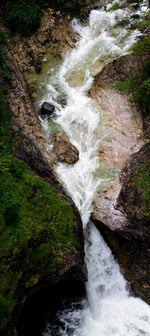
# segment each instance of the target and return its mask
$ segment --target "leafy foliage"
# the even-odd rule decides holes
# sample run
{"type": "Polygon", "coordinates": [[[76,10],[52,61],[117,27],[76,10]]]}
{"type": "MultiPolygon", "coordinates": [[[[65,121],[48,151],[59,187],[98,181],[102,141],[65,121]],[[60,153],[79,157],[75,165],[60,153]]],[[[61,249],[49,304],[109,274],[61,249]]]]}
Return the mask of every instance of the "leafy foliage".
{"type": "Polygon", "coordinates": [[[0,89],[0,187],[0,268],[0,332],[5,327],[15,306],[17,298],[15,296],[18,285],[28,288],[34,285],[34,282],[48,276],[53,272],[58,270],[63,263],[68,252],[74,253],[80,244],[77,234],[76,219],[71,207],[67,202],[65,196],[57,194],[55,189],[41,179],[29,172],[27,165],[20,160],[14,158],[11,149],[11,139],[10,114],[4,105],[2,96],[2,92],[0,89]]]}
{"type": "Polygon", "coordinates": [[[117,10],[124,7],[125,6],[118,4],[120,3],[114,3],[108,10],[108,11],[112,11],[117,10]]]}
{"type": "Polygon", "coordinates": [[[143,54],[147,52],[148,54],[150,51],[150,37],[148,36],[146,36],[141,40],[134,46],[133,45],[132,51],[134,55],[140,58],[142,58],[143,54]]]}
{"type": "Polygon", "coordinates": [[[18,32],[23,34],[24,35],[29,35],[35,32],[36,32],[37,28],[39,27],[42,13],[42,8],[46,5],[46,1],[34,0],[29,0],[31,1],[25,0],[13,0],[15,1],[10,1],[6,2],[5,15],[6,22],[8,26],[11,30],[13,32],[18,32]]]}
{"type": "Polygon", "coordinates": [[[115,24],[114,28],[121,27],[126,27],[129,23],[129,19],[127,18],[125,18],[121,20],[115,24]]]}
{"type": "Polygon", "coordinates": [[[4,58],[2,51],[0,49],[0,65],[2,69],[2,76],[4,80],[9,81],[11,80],[11,74],[5,61],[4,58]]]}
{"type": "Polygon", "coordinates": [[[131,215],[136,221],[139,219],[140,223],[149,224],[150,214],[150,159],[148,159],[145,165],[141,170],[137,170],[135,174],[133,175],[129,185],[128,188],[131,189],[135,191],[134,196],[132,200],[132,203],[130,204],[129,211],[131,215]],[[140,208],[139,206],[140,203],[140,208]]]}
{"type": "MultiPolygon", "coordinates": [[[[9,81],[11,80],[11,74],[4,59],[4,56],[2,51],[0,49],[0,64],[2,71],[2,76],[4,80],[9,81]]],[[[6,32],[5,32],[0,29],[0,47],[2,43],[5,42],[6,39],[10,37],[10,34],[6,32]]]]}
{"type": "MultiPolygon", "coordinates": [[[[138,74],[138,71],[134,70],[132,72],[132,79],[128,79],[128,78],[124,81],[120,82],[114,86],[117,90],[125,92],[126,94],[130,94],[133,96],[130,100],[137,103],[144,109],[146,113],[150,113],[150,61],[147,61],[143,68],[142,72],[138,74]]],[[[143,55],[148,54],[150,53],[150,37],[146,36],[134,46],[132,50],[134,55],[142,59],[143,55]]]]}

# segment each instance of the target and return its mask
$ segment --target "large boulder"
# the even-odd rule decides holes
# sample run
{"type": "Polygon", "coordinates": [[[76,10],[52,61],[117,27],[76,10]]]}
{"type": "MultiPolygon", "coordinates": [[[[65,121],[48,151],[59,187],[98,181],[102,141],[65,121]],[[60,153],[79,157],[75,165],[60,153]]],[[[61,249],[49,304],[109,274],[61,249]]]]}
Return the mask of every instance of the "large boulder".
{"type": "Polygon", "coordinates": [[[79,158],[79,152],[77,148],[72,144],[71,143],[68,137],[64,134],[60,132],[56,132],[53,138],[54,147],[54,151],[57,157],[60,162],[64,162],[69,164],[73,164],[77,162],[79,158]]]}
{"type": "Polygon", "coordinates": [[[40,112],[41,116],[43,117],[47,117],[52,115],[55,109],[54,105],[46,102],[44,102],[41,107],[40,112]]]}

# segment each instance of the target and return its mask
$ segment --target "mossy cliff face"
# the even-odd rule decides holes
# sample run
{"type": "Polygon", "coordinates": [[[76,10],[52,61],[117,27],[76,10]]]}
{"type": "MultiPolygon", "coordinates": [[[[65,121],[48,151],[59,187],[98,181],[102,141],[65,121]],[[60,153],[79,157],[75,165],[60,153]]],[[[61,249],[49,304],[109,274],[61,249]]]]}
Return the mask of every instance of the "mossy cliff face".
{"type": "Polygon", "coordinates": [[[87,273],[83,270],[84,266],[84,260],[83,239],[81,223],[79,215],[72,202],[65,194],[62,188],[56,180],[48,163],[43,156],[37,144],[34,144],[17,122],[13,120],[13,132],[10,123],[11,116],[9,111],[4,105],[2,91],[0,91],[0,115],[1,131],[0,136],[1,140],[0,145],[0,201],[1,205],[0,218],[0,322],[0,334],[4,335],[4,329],[6,334],[13,335],[13,331],[19,315],[22,306],[28,296],[35,291],[59,281],[69,270],[73,270],[69,278],[84,281],[87,273]],[[18,157],[20,157],[31,164],[30,165],[35,172],[31,172],[28,166],[20,160],[14,157],[14,151],[18,157]],[[37,177],[38,172],[41,177],[37,177]]]}

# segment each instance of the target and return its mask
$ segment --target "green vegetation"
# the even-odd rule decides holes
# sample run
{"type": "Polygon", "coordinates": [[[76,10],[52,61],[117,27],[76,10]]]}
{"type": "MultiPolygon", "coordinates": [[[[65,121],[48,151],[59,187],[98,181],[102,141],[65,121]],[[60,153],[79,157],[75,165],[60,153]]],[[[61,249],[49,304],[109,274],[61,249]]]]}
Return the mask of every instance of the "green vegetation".
{"type": "Polygon", "coordinates": [[[1,320],[0,329],[1,332],[8,322],[11,314],[17,302],[17,287],[25,288],[29,288],[42,279],[49,276],[53,272],[58,271],[62,265],[69,249],[73,254],[80,245],[77,234],[76,219],[71,207],[67,202],[65,196],[58,195],[55,189],[38,177],[30,172],[26,164],[20,160],[14,158],[12,152],[10,119],[11,115],[4,105],[2,93],[0,89],[0,188],[0,202],[1,206],[0,213],[0,322],[1,320]]]}
{"type": "MultiPolygon", "coordinates": [[[[1,49],[0,50],[0,64],[2,71],[2,76],[3,80],[10,81],[11,79],[11,74],[9,70],[5,61],[3,53],[1,49]]],[[[0,28],[0,47],[2,43],[5,42],[6,39],[10,37],[10,34],[6,32],[3,32],[0,28]]]]}
{"type": "Polygon", "coordinates": [[[150,29],[150,11],[148,11],[147,15],[143,21],[140,25],[140,30],[142,31],[146,31],[144,30],[149,31],[150,29]]]}
{"type": "MultiPolygon", "coordinates": [[[[141,170],[137,170],[135,174],[133,174],[130,180],[128,185],[128,189],[129,195],[131,194],[132,196],[133,197],[129,196],[129,199],[128,210],[131,215],[133,219],[137,220],[142,224],[149,224],[150,216],[150,159],[148,159],[144,166],[141,170]]],[[[150,143],[148,146],[150,147],[150,143]]]]}
{"type": "Polygon", "coordinates": [[[42,14],[42,10],[46,5],[47,4],[46,0],[45,1],[39,0],[29,0],[31,1],[25,0],[16,0],[12,1],[6,1],[5,12],[5,19],[6,23],[12,32],[18,32],[23,34],[24,35],[29,35],[35,32],[37,32],[36,31],[40,24],[42,14]]]}
{"type": "Polygon", "coordinates": [[[146,53],[150,53],[150,37],[148,36],[146,36],[142,38],[137,44],[133,46],[132,51],[134,55],[142,59],[143,55],[146,53]]]}
{"type": "MultiPolygon", "coordinates": [[[[129,100],[139,104],[148,115],[150,112],[150,62],[149,60],[143,65],[143,69],[140,73],[136,70],[133,70],[131,74],[132,79],[127,78],[125,81],[120,82],[113,87],[118,90],[126,93],[132,95],[132,98],[129,100]]],[[[147,35],[141,39],[132,49],[133,54],[137,57],[138,57],[142,60],[145,55],[149,55],[150,53],[150,39],[147,35]]]]}
{"type": "Polygon", "coordinates": [[[147,162],[146,166],[142,170],[137,172],[140,187],[142,190],[141,197],[145,204],[145,207],[143,209],[142,219],[147,220],[149,221],[150,217],[150,158],[147,162]]]}
{"type": "Polygon", "coordinates": [[[108,11],[112,11],[117,10],[124,7],[124,5],[120,5],[119,3],[114,3],[108,10],[108,11]]]}
{"type": "Polygon", "coordinates": [[[11,80],[11,74],[6,63],[4,59],[4,56],[1,50],[0,51],[0,65],[2,69],[2,76],[4,80],[9,81],[11,80]]]}
{"type": "Polygon", "coordinates": [[[139,78],[138,73],[139,72],[133,71],[132,70],[132,75],[133,79],[132,80],[128,79],[124,81],[120,82],[113,87],[118,90],[124,92],[127,94],[132,94],[132,99],[131,97],[130,101],[138,103],[144,109],[146,113],[150,113],[150,66],[150,60],[149,63],[148,61],[143,69],[143,70],[141,78],[139,78]]]}
{"type": "Polygon", "coordinates": [[[129,18],[125,18],[121,20],[114,25],[114,28],[121,27],[125,27],[130,23],[129,18]]]}

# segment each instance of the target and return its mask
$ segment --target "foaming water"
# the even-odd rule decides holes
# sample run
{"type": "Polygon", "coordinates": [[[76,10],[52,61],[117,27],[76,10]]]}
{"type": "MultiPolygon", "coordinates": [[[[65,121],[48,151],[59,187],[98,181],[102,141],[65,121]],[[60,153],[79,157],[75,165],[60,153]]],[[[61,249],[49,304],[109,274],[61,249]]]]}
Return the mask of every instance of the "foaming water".
{"type": "MultiPolygon", "coordinates": [[[[103,111],[99,112],[91,98],[87,94],[93,79],[92,75],[99,71],[111,60],[128,53],[129,48],[133,45],[140,33],[138,30],[130,30],[123,28],[114,28],[115,24],[120,20],[131,15],[130,11],[126,9],[119,9],[112,12],[107,12],[103,10],[93,10],[90,15],[89,22],[89,26],[84,27],[75,20],[73,20],[72,24],[75,30],[79,35],[80,39],[75,49],[67,55],[63,63],[58,70],[55,76],[55,85],[47,84],[47,93],[43,98],[55,105],[55,129],[60,128],[68,135],[71,141],[78,149],[80,154],[78,162],[73,167],[66,164],[58,163],[57,170],[58,175],[61,181],[67,189],[79,210],[82,218],[85,237],[85,259],[88,271],[87,294],[87,299],[77,304],[75,301],[69,308],[64,306],[64,310],[57,313],[57,319],[60,323],[54,324],[48,323],[43,336],[59,335],[66,336],[110,336],[114,335],[119,336],[142,336],[140,335],[150,336],[150,309],[148,305],[141,300],[133,297],[129,291],[128,287],[110,250],[103,240],[96,228],[89,220],[90,213],[92,209],[92,203],[97,190],[102,184],[106,184],[118,175],[118,171],[110,167],[103,177],[100,173],[99,162],[97,156],[97,150],[100,143],[106,135],[101,136],[101,129],[103,121],[103,111]],[[65,106],[59,102],[59,96],[65,96],[67,102],[65,106]]],[[[47,139],[51,137],[50,127],[48,121],[44,121],[43,126],[47,135],[47,139]]],[[[142,1],[139,13],[142,18],[146,9],[146,1],[142,1]]]]}

